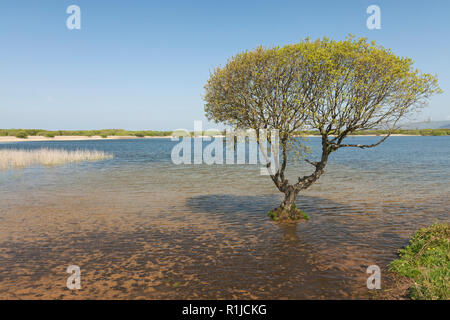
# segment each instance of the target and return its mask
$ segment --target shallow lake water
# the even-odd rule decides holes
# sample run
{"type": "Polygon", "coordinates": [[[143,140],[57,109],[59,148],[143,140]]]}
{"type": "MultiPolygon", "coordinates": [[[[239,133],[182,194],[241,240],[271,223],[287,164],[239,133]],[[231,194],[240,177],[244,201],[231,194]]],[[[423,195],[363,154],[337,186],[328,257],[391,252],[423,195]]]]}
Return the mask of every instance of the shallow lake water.
{"type": "MultiPolygon", "coordinates": [[[[388,263],[396,258],[397,249],[407,244],[408,239],[417,229],[438,221],[450,221],[450,137],[391,137],[384,144],[369,150],[344,148],[332,155],[325,173],[316,184],[298,196],[297,205],[310,215],[310,220],[289,224],[274,223],[267,216],[268,211],[279,205],[282,197],[268,177],[260,175],[259,165],[173,165],[169,154],[176,143],[166,139],[112,140],[56,142],[27,142],[0,144],[0,148],[33,148],[94,149],[114,154],[113,160],[48,167],[37,166],[0,172],[0,298],[129,299],[254,299],[355,299],[368,297],[369,291],[366,286],[367,266],[376,264],[384,271],[388,263]],[[70,291],[66,287],[68,265],[78,265],[81,269],[81,290],[70,291]]],[[[293,179],[310,171],[309,164],[293,165],[288,173],[293,179]]],[[[348,140],[354,143],[374,143],[378,137],[355,137],[348,140]]],[[[306,142],[314,148],[310,158],[315,159],[320,141],[318,137],[306,142]]]]}

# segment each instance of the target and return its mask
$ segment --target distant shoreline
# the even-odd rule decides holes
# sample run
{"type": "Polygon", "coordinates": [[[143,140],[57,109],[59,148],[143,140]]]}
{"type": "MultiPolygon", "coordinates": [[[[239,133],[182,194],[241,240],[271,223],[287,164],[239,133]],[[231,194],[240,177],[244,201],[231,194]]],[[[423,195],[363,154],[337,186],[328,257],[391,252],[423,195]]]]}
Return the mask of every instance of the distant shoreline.
{"type": "MultiPolygon", "coordinates": [[[[97,140],[140,139],[153,139],[170,138],[179,130],[171,131],[157,131],[151,130],[137,131],[133,131],[121,129],[81,130],[61,130],[51,131],[39,129],[0,129],[0,142],[42,141],[74,141],[97,140]]],[[[450,136],[450,128],[446,129],[433,129],[413,130],[397,129],[392,132],[392,136],[450,136]]],[[[389,133],[387,130],[366,130],[362,131],[356,131],[348,137],[359,136],[384,136],[389,133]]],[[[320,136],[320,133],[316,131],[300,131],[293,133],[293,137],[311,137],[320,136]]],[[[226,131],[216,131],[212,136],[221,137],[225,137],[226,131]]],[[[202,131],[203,136],[211,137],[211,132],[202,131]]],[[[188,132],[188,130],[180,132],[182,136],[188,132]]],[[[191,131],[189,133],[192,137],[195,133],[191,131]]]]}
{"type": "Polygon", "coordinates": [[[52,138],[48,137],[40,136],[30,136],[27,138],[19,138],[12,136],[0,136],[0,142],[25,142],[30,141],[28,142],[45,141],[78,141],[101,140],[118,140],[141,139],[152,139],[171,138],[171,136],[147,136],[143,137],[129,136],[110,136],[106,137],[96,136],[56,136],[52,138]]]}
{"type": "MultiPolygon", "coordinates": [[[[40,136],[31,136],[27,138],[19,138],[12,136],[0,136],[0,143],[15,142],[35,142],[58,141],[77,141],[114,140],[147,139],[165,139],[172,138],[172,136],[146,136],[142,137],[130,136],[110,136],[106,137],[96,136],[56,136],[52,138],[48,137],[40,136]]],[[[364,135],[361,134],[357,135],[350,135],[347,137],[363,137],[361,136],[370,137],[382,137],[385,135],[367,134],[364,135]]],[[[397,134],[392,134],[391,137],[408,137],[421,136],[419,135],[397,134]]],[[[318,135],[306,135],[307,138],[314,137],[321,137],[318,135]]],[[[225,137],[219,135],[218,137],[225,137]]],[[[199,137],[205,137],[204,135],[199,137]]]]}

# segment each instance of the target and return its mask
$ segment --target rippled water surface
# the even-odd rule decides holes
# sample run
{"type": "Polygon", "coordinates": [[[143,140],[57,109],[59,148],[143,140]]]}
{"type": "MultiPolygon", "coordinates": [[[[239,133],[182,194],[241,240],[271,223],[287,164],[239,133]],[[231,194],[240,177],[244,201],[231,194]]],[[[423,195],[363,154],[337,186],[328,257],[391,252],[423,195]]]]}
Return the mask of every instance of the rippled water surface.
{"type": "MultiPolygon", "coordinates": [[[[268,177],[259,175],[259,165],[173,165],[169,154],[175,143],[167,139],[117,140],[55,142],[28,142],[0,144],[0,148],[33,148],[96,149],[114,154],[114,159],[92,163],[73,164],[56,167],[33,167],[0,172],[0,298],[145,298],[150,299],[241,298],[288,299],[319,298],[365,298],[368,294],[366,283],[368,265],[376,264],[383,268],[396,257],[396,252],[417,229],[437,221],[449,221],[450,137],[392,137],[384,144],[370,150],[350,149],[340,150],[331,157],[324,177],[298,198],[297,205],[309,214],[312,219],[295,224],[279,224],[271,222],[265,214],[279,204],[281,196],[268,177]],[[66,288],[66,267],[77,264],[81,268],[82,290],[72,292],[66,288]]],[[[289,173],[292,179],[311,170],[306,164],[293,166],[289,173]]],[[[348,138],[355,143],[373,143],[377,137],[348,138]]],[[[309,144],[314,148],[319,146],[319,138],[311,138],[309,144]]]]}

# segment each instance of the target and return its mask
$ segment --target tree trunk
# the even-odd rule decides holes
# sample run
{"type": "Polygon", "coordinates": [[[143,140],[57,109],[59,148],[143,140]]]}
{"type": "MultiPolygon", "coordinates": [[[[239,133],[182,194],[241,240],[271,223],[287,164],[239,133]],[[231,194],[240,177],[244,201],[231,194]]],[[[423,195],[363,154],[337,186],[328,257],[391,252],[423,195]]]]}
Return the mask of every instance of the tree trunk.
{"type": "Polygon", "coordinates": [[[290,190],[285,193],[285,198],[280,207],[281,208],[286,211],[291,211],[292,208],[295,207],[295,202],[297,194],[293,191],[290,190]]]}
{"type": "Polygon", "coordinates": [[[272,219],[276,221],[281,220],[299,220],[301,211],[297,208],[295,202],[298,191],[297,193],[293,188],[289,188],[285,193],[285,197],[281,205],[269,213],[272,219]]]}

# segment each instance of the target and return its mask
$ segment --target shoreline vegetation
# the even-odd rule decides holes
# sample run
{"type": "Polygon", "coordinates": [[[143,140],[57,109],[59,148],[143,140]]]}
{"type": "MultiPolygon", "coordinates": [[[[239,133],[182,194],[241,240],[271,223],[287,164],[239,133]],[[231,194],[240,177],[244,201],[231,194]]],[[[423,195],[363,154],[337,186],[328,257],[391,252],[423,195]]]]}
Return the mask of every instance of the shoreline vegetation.
{"type": "MultiPolygon", "coordinates": [[[[112,139],[125,139],[148,138],[171,138],[174,131],[131,131],[120,129],[86,130],[71,131],[67,130],[62,130],[52,131],[37,129],[0,129],[0,142],[35,141],[51,141],[56,140],[60,141],[81,140],[112,139]]],[[[392,136],[450,136],[450,128],[448,129],[421,129],[413,130],[401,129],[393,131],[392,136]]],[[[356,131],[350,136],[382,136],[387,134],[388,130],[367,130],[363,131],[356,131]]],[[[320,136],[319,131],[304,131],[298,132],[297,136],[305,136],[309,137],[320,136]]],[[[226,133],[221,131],[221,135],[214,136],[222,136],[226,133]]],[[[192,137],[194,132],[190,132],[192,137]]],[[[206,132],[201,133],[206,135],[206,132]]]]}
{"type": "Polygon", "coordinates": [[[398,251],[400,257],[393,261],[389,266],[389,271],[393,273],[397,284],[389,290],[400,291],[407,291],[407,297],[416,300],[446,300],[450,299],[450,223],[436,223],[426,228],[419,229],[410,240],[408,245],[398,251]]]}
{"type": "Polygon", "coordinates": [[[8,149],[0,150],[0,170],[6,170],[14,168],[22,168],[34,165],[53,166],[68,163],[74,163],[88,161],[97,161],[111,159],[114,157],[113,156],[104,152],[95,150],[79,150],[71,151],[56,149],[40,148],[42,149],[30,150],[26,150],[8,149]]]}

